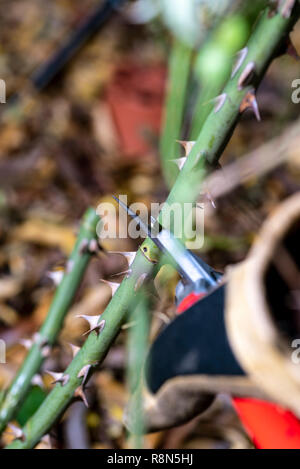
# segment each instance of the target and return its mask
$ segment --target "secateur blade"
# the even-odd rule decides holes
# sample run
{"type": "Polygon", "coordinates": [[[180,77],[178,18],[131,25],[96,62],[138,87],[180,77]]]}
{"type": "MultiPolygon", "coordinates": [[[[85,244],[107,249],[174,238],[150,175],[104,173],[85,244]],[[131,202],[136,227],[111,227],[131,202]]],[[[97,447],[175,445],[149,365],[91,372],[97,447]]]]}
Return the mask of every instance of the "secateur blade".
{"type": "Polygon", "coordinates": [[[162,226],[158,221],[151,218],[151,224],[145,224],[139,215],[129,208],[126,204],[116,197],[112,196],[128,214],[132,218],[139,224],[141,228],[160,250],[171,258],[178,271],[185,281],[196,288],[199,283],[200,282],[205,284],[208,290],[217,286],[219,278],[219,275],[208,265],[201,259],[193,255],[191,251],[187,250],[180,240],[175,237],[170,231],[162,226]]]}

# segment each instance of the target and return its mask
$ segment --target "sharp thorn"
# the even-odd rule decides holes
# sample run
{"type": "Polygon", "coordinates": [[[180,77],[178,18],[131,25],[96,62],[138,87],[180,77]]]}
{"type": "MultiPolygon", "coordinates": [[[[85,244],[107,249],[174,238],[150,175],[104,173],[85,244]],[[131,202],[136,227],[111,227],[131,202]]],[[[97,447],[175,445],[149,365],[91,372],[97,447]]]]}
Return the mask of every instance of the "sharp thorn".
{"type": "Polygon", "coordinates": [[[42,389],[44,389],[45,388],[43,380],[41,376],[42,375],[37,374],[35,375],[34,375],[31,381],[31,383],[33,386],[37,386],[41,388],[42,389]]]}
{"type": "Polygon", "coordinates": [[[83,378],[81,385],[82,389],[87,379],[89,373],[92,366],[93,365],[85,365],[80,371],[77,376],[78,379],[83,378]]]}
{"type": "Polygon", "coordinates": [[[89,242],[88,249],[91,254],[95,254],[99,251],[99,247],[98,243],[96,239],[93,239],[89,242]]]}
{"type": "Polygon", "coordinates": [[[97,326],[98,328],[99,321],[101,316],[95,316],[83,315],[79,315],[76,317],[81,318],[88,322],[90,327],[90,330],[94,330],[97,326]]]}
{"type": "Polygon", "coordinates": [[[236,60],[234,64],[232,69],[231,78],[235,78],[234,77],[242,65],[248,53],[248,47],[246,47],[242,49],[236,54],[236,60]]]}
{"type": "Polygon", "coordinates": [[[185,152],[185,157],[187,157],[191,151],[196,142],[197,141],[192,141],[176,140],[176,142],[177,142],[184,148],[185,152]]]}
{"type": "Polygon", "coordinates": [[[187,160],[187,157],[181,157],[181,158],[170,160],[169,161],[177,165],[178,169],[181,171],[184,165],[187,160]]]}
{"type": "Polygon", "coordinates": [[[103,320],[99,322],[100,317],[101,319],[101,315],[99,316],[95,316],[79,315],[78,318],[81,318],[85,320],[89,323],[90,329],[82,335],[86,335],[94,331],[99,335],[101,333],[105,326],[105,320],[103,320]]]}
{"type": "Polygon", "coordinates": [[[255,71],[255,63],[252,61],[246,65],[246,66],[238,80],[238,90],[241,91],[245,86],[249,85],[255,71]]]}
{"type": "Polygon", "coordinates": [[[227,98],[227,94],[226,93],[222,93],[222,94],[213,99],[214,103],[215,103],[214,110],[215,113],[219,112],[220,110],[223,106],[224,105],[227,98]]]}
{"type": "Polygon", "coordinates": [[[208,191],[206,194],[206,196],[207,198],[211,204],[214,209],[218,208],[217,207],[216,204],[211,195],[208,191]]]}
{"type": "Polygon", "coordinates": [[[48,279],[49,278],[52,281],[55,286],[59,286],[64,276],[64,270],[57,270],[53,271],[48,271],[46,275],[48,279]]]}
{"type": "Polygon", "coordinates": [[[126,273],[127,277],[132,273],[132,269],[128,269],[128,270],[117,273],[111,275],[111,277],[117,277],[115,276],[125,275],[126,273]]]}
{"type": "Polygon", "coordinates": [[[119,254],[125,257],[128,263],[129,268],[130,267],[134,261],[135,258],[137,253],[136,251],[130,252],[129,252],[111,251],[110,254],[119,254]]]}
{"type": "Polygon", "coordinates": [[[72,355],[74,359],[75,357],[80,350],[80,347],[74,345],[70,343],[67,345],[69,345],[72,351],[72,355]]]}
{"type": "Polygon", "coordinates": [[[87,408],[89,408],[89,405],[84,392],[81,385],[75,390],[74,394],[74,398],[75,397],[82,399],[82,400],[87,408]]]}
{"type": "Polygon", "coordinates": [[[79,253],[82,255],[88,252],[89,248],[89,243],[88,239],[83,239],[80,244],[79,249],[79,253]]]}
{"type": "Polygon", "coordinates": [[[210,193],[206,192],[199,195],[198,201],[195,208],[203,210],[204,208],[205,203],[209,202],[215,210],[218,207],[210,194],[210,193]]]}
{"type": "Polygon", "coordinates": [[[135,289],[134,287],[135,292],[137,292],[137,290],[141,288],[145,281],[147,277],[147,274],[145,273],[141,275],[137,281],[135,285],[135,289]]]}
{"type": "Polygon", "coordinates": [[[41,354],[43,358],[48,358],[50,356],[51,352],[51,347],[48,345],[44,345],[41,349],[41,354]]]}
{"type": "Polygon", "coordinates": [[[61,383],[63,387],[64,386],[69,382],[70,376],[68,375],[64,375],[64,373],[59,373],[46,370],[46,373],[53,377],[54,381],[50,384],[54,384],[61,383]]]}
{"type": "Polygon", "coordinates": [[[21,428],[18,427],[11,423],[9,423],[8,426],[9,429],[11,434],[15,437],[13,438],[23,441],[25,441],[25,436],[21,428]]]}
{"type": "Polygon", "coordinates": [[[250,90],[245,96],[240,106],[240,111],[241,113],[245,111],[246,109],[250,109],[254,112],[255,116],[258,121],[261,121],[261,118],[254,90],[250,90]]]}
{"type": "Polygon", "coordinates": [[[49,434],[45,435],[44,435],[42,439],[39,441],[44,444],[47,448],[52,449],[51,438],[49,434]]]}
{"type": "Polygon", "coordinates": [[[105,283],[111,288],[112,292],[112,296],[114,296],[114,295],[118,289],[120,285],[119,283],[110,282],[103,279],[100,279],[102,280],[100,281],[105,283]]]}
{"type": "Polygon", "coordinates": [[[34,344],[35,344],[42,348],[43,347],[48,344],[48,340],[46,338],[42,337],[40,333],[38,332],[33,335],[33,340],[34,344]]]}
{"type": "Polygon", "coordinates": [[[31,339],[20,339],[19,342],[19,344],[26,348],[28,351],[31,348],[34,343],[31,339]]]}

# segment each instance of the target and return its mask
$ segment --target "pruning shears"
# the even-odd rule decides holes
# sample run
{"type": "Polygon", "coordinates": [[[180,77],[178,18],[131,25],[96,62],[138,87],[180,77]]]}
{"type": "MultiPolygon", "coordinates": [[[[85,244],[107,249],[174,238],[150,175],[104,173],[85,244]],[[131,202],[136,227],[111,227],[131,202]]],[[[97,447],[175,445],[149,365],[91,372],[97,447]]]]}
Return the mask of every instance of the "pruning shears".
{"type": "Polygon", "coordinates": [[[164,254],[166,254],[181,276],[182,280],[179,283],[176,290],[176,301],[178,305],[178,311],[183,310],[183,305],[180,303],[183,301],[185,306],[189,301],[192,305],[195,299],[200,299],[218,287],[222,278],[222,274],[216,271],[197,256],[185,248],[179,239],[174,236],[170,231],[166,229],[156,220],[152,218],[152,224],[146,224],[140,217],[118,198],[114,197],[119,204],[136,222],[144,232],[164,254]]]}
{"type": "Polygon", "coordinates": [[[176,289],[176,300],[178,317],[166,326],[151,346],[145,369],[146,386],[150,395],[148,410],[149,427],[152,431],[184,423],[208,408],[212,401],[212,395],[218,392],[227,390],[232,396],[233,404],[243,424],[257,448],[300,448],[300,422],[292,413],[269,401],[256,390],[244,385],[247,379],[247,374],[237,359],[232,349],[226,328],[225,318],[226,302],[226,283],[222,275],[184,247],[180,241],[171,232],[160,225],[158,221],[152,219],[152,225],[148,225],[142,221],[140,217],[122,202],[115,198],[163,253],[169,257],[177,268],[182,278],[176,289]],[[191,405],[186,402],[183,407],[183,411],[178,410],[182,399],[189,401],[191,405]]]}

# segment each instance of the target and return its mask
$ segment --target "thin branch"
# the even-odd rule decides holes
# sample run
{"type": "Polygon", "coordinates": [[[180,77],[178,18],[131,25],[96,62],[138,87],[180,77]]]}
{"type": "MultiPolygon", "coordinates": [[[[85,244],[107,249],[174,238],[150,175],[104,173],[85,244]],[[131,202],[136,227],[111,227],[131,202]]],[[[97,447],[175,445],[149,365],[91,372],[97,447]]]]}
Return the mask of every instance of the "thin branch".
{"type": "Polygon", "coordinates": [[[87,266],[92,254],[92,250],[88,248],[96,241],[96,228],[99,218],[94,209],[88,209],[85,214],[83,220],[75,246],[68,261],[65,274],[57,289],[46,319],[39,333],[34,336],[29,352],[23,364],[13,382],[7,392],[0,408],[0,433],[4,430],[7,424],[15,415],[31,387],[32,379],[39,371],[43,362],[48,355],[61,329],[65,317],[77,291],[87,266]]]}

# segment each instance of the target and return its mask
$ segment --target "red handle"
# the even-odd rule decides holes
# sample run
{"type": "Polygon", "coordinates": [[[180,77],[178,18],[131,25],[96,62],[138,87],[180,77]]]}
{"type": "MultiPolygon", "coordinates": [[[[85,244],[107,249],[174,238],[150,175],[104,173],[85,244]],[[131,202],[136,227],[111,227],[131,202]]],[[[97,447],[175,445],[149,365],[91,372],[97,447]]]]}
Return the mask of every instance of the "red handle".
{"type": "Polygon", "coordinates": [[[186,310],[191,307],[198,301],[206,295],[203,293],[198,293],[192,292],[183,299],[179,305],[177,309],[177,314],[180,314],[186,310]]]}
{"type": "Polygon", "coordinates": [[[234,406],[246,430],[253,441],[254,445],[259,449],[300,449],[300,421],[289,411],[285,410],[276,404],[260,400],[248,398],[233,398],[234,406]]]}
{"type": "MultiPolygon", "coordinates": [[[[252,440],[256,448],[261,449],[300,449],[300,421],[290,412],[273,403],[256,399],[248,398],[240,398],[234,397],[233,402],[234,406],[245,428],[252,440]]],[[[197,294],[192,292],[181,302],[177,309],[177,313],[180,314],[190,307],[206,294],[197,294]]]]}

